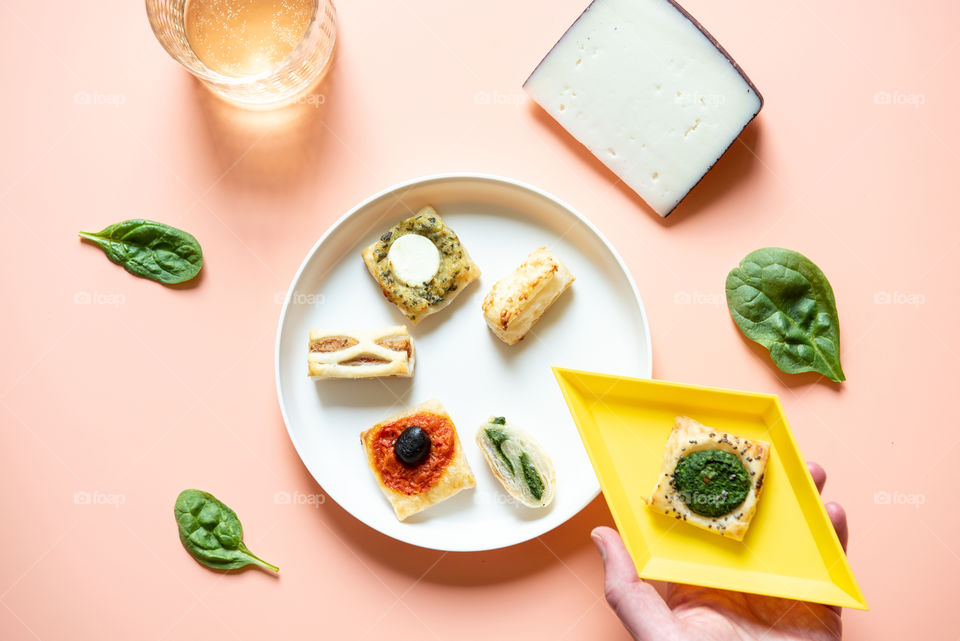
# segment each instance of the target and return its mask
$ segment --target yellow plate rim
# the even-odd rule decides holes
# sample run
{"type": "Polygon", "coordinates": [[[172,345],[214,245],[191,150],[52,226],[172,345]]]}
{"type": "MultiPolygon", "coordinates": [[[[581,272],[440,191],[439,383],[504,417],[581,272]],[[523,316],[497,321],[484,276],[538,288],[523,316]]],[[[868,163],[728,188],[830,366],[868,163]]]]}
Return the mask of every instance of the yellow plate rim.
{"type": "MultiPolygon", "coordinates": [[[[622,381],[630,384],[673,389],[685,392],[713,394],[765,400],[773,405],[779,417],[783,418],[781,427],[790,447],[790,455],[796,455],[805,463],[779,397],[775,394],[753,392],[659,380],[638,378],[559,367],[551,367],[557,380],[600,484],[603,494],[619,531],[626,531],[624,520],[626,516],[614,495],[625,493],[626,489],[616,479],[609,478],[598,461],[601,456],[590,435],[581,423],[581,419],[573,409],[566,377],[605,379],[614,383],[622,381]]],[[[672,572],[651,570],[649,561],[656,558],[651,556],[641,564],[636,561],[643,556],[636,553],[629,537],[624,537],[624,542],[630,553],[640,577],[644,579],[684,583],[719,589],[735,589],[742,592],[792,599],[798,598],[784,590],[749,590],[739,586],[735,588],[721,580],[702,579],[692,580],[686,575],[682,581],[672,572]]],[[[834,583],[830,583],[836,590],[837,596],[814,599],[807,594],[803,600],[861,610],[869,609],[836,534],[830,526],[829,531],[833,533],[833,542],[852,584],[852,592],[834,583]]],[[[812,476],[808,473],[802,477],[808,491],[818,495],[812,476]]],[[[818,501],[820,517],[829,524],[829,517],[822,501],[818,501]]],[[[737,572],[725,568],[722,572],[737,572]]],[[[798,577],[799,582],[806,580],[798,577]]]]}

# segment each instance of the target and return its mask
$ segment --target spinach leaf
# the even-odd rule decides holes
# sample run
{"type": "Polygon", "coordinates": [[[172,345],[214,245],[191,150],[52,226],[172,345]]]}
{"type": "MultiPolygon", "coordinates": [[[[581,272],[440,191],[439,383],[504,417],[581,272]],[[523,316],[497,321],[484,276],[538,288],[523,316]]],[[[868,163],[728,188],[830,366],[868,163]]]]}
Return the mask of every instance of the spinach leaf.
{"type": "Polygon", "coordinates": [[[81,237],[98,245],[111,261],[122,266],[130,273],[166,284],[182,283],[195,277],[199,272],[203,263],[202,249],[197,240],[189,233],[161,223],[139,219],[132,219],[111,225],[99,232],[78,232],[81,237]]]}
{"type": "Polygon", "coordinates": [[[181,541],[186,550],[200,563],[214,569],[225,570],[240,568],[252,564],[277,572],[279,568],[257,557],[244,545],[242,525],[234,511],[209,493],[194,489],[188,489],[181,492],[176,501],[174,509],[181,541]]]}
{"type": "Polygon", "coordinates": [[[732,318],[745,335],[768,349],[774,363],[783,371],[789,373],[816,371],[836,382],[845,380],[840,361],[839,322],[833,290],[823,272],[810,260],[798,252],[780,248],[763,248],[750,253],[726,277],[726,297],[732,318]]]}

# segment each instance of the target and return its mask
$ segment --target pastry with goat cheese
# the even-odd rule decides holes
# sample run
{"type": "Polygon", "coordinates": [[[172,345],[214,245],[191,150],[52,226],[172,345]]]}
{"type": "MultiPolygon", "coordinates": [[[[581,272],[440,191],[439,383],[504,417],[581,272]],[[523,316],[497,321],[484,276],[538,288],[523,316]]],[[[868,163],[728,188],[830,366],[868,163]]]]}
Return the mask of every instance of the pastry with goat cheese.
{"type": "Polygon", "coordinates": [[[415,325],[426,317],[443,309],[466,287],[480,276],[480,271],[453,230],[448,227],[432,207],[428,206],[423,208],[414,216],[400,222],[380,236],[379,240],[363,250],[362,255],[367,268],[380,287],[385,297],[396,306],[415,325]]]}

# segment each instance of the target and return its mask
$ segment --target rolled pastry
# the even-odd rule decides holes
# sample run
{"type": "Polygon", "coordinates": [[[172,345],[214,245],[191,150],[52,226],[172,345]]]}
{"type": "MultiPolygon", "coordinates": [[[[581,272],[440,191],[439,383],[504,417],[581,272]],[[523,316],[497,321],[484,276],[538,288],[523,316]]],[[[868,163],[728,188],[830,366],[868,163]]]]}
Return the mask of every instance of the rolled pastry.
{"type": "Polygon", "coordinates": [[[556,486],[556,475],[551,459],[536,440],[523,430],[507,422],[504,417],[491,417],[487,423],[478,430],[476,440],[492,472],[510,495],[528,507],[540,508],[548,506],[553,500],[556,486]]]}
{"type": "Polygon", "coordinates": [[[333,331],[311,330],[309,336],[308,373],[311,378],[342,378],[351,379],[390,376],[408,377],[413,375],[415,363],[415,346],[405,326],[393,326],[374,331],[333,331]]]}
{"type": "Polygon", "coordinates": [[[495,335],[507,344],[512,345],[522,340],[534,324],[575,279],[573,275],[556,255],[543,246],[532,252],[513,273],[496,282],[485,298],[482,306],[486,322],[495,335]]]}

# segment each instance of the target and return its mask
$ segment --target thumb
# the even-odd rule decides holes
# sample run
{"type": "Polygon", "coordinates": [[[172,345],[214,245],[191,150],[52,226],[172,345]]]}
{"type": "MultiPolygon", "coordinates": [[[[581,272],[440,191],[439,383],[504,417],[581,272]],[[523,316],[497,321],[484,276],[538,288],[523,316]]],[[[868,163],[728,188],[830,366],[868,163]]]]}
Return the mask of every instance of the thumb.
{"type": "Polygon", "coordinates": [[[604,591],[606,599],[611,607],[634,638],[640,641],[664,638],[665,633],[677,623],[670,609],[652,586],[639,578],[632,560],[617,532],[609,527],[597,527],[591,533],[591,537],[602,557],[604,570],[604,591]]]}

